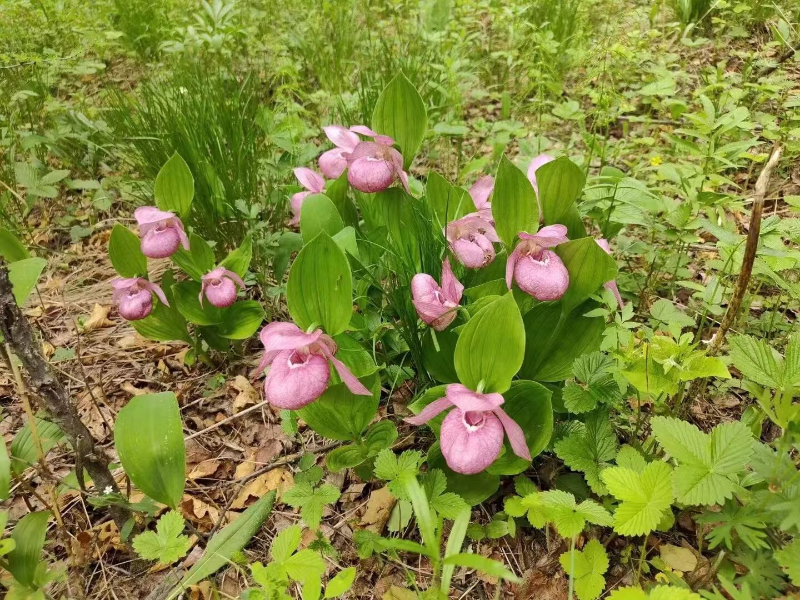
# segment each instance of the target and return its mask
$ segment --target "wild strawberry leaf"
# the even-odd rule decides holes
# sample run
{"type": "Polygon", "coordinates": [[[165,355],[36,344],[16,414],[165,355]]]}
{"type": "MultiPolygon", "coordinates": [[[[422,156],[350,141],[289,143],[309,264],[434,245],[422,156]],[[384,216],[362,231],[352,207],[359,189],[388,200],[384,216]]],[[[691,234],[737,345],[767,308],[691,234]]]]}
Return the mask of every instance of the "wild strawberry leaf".
{"type": "Polygon", "coordinates": [[[596,539],[591,539],[582,550],[574,550],[574,557],[570,557],[570,552],[563,553],[560,557],[560,562],[565,571],[574,578],[575,585],[575,591],[579,600],[593,600],[599,597],[605,587],[605,580],[603,576],[607,570],[609,565],[608,556],[602,544],[596,539]]]}
{"type": "Polygon", "coordinates": [[[614,530],[621,535],[641,535],[654,531],[673,501],[670,466],[663,462],[652,462],[640,473],[626,467],[609,467],[602,472],[601,477],[611,494],[621,502],[614,513],[614,530]]]}

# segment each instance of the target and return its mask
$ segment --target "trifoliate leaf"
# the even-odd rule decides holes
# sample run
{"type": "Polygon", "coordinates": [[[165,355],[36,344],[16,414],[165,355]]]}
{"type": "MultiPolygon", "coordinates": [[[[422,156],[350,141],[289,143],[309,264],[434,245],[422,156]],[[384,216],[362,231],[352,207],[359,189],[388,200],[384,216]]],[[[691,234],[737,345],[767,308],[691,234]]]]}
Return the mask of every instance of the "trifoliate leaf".
{"type": "Polygon", "coordinates": [[[599,597],[605,587],[604,575],[609,565],[608,557],[604,547],[598,540],[592,539],[586,545],[582,551],[574,550],[574,558],[570,556],[570,551],[560,555],[560,562],[566,573],[574,578],[575,591],[579,600],[594,600],[599,597]]]}
{"type": "Polygon", "coordinates": [[[294,554],[284,561],[283,566],[290,577],[296,581],[304,582],[309,580],[313,581],[322,577],[325,572],[325,562],[319,554],[309,549],[304,549],[294,554]]]}
{"type": "Polygon", "coordinates": [[[302,529],[300,525],[293,525],[283,530],[275,536],[270,549],[270,552],[274,561],[282,562],[289,558],[289,556],[297,550],[300,545],[302,537],[302,529]]]}
{"type": "Polygon", "coordinates": [[[442,517],[446,519],[454,519],[464,510],[468,508],[466,502],[458,495],[454,493],[445,491],[447,486],[447,480],[444,472],[439,469],[431,469],[422,475],[420,479],[431,507],[442,517]]]}
{"type": "Polygon", "coordinates": [[[673,475],[674,492],[679,501],[686,504],[720,504],[730,497],[738,488],[738,475],[743,473],[753,451],[754,441],[748,428],[740,422],[724,423],[716,426],[710,435],[702,432],[694,425],[678,419],[666,417],[654,417],[651,421],[651,426],[656,438],[667,453],[679,463],[673,475]]]}
{"type": "Polygon", "coordinates": [[[609,465],[609,461],[613,460],[617,453],[618,442],[607,412],[602,410],[598,410],[588,414],[582,426],[555,444],[556,453],[565,463],[571,469],[583,472],[592,490],[599,495],[605,495],[607,491],[599,476],[602,469],[609,465]]]}
{"type": "Polygon", "coordinates": [[[399,499],[405,500],[409,500],[399,481],[404,473],[417,474],[419,470],[419,465],[423,459],[422,454],[417,451],[404,451],[399,456],[389,449],[385,449],[378,454],[375,460],[375,465],[374,472],[376,477],[382,479],[390,481],[388,487],[390,492],[399,499]]]}
{"type": "Polygon", "coordinates": [[[664,462],[654,462],[647,465],[640,474],[626,467],[611,467],[604,470],[601,476],[609,491],[615,498],[621,501],[614,514],[614,529],[618,534],[635,536],[649,533],[656,529],[673,499],[671,477],[672,468],[664,462]]]}
{"type": "Polygon", "coordinates": [[[706,536],[710,543],[709,548],[713,549],[723,543],[729,550],[733,550],[734,540],[740,540],[752,550],[769,547],[766,541],[767,515],[752,503],[741,505],[734,500],[728,500],[720,512],[705,512],[696,518],[697,522],[704,524],[713,525],[706,536]]]}
{"type": "Polygon", "coordinates": [[[191,545],[189,537],[182,534],[185,524],[183,517],[177,511],[168,511],[157,521],[156,532],[146,531],[133,538],[133,548],[143,558],[147,560],[156,560],[164,564],[170,564],[186,555],[191,545]]]}
{"type": "Polygon", "coordinates": [[[608,596],[608,600],[702,600],[702,597],[689,589],[663,585],[653,588],[647,593],[639,588],[631,587],[619,588],[615,590],[608,596]]]}
{"type": "Polygon", "coordinates": [[[610,526],[613,520],[610,514],[602,506],[591,500],[585,500],[578,504],[572,494],[559,490],[551,490],[540,494],[541,504],[544,508],[547,519],[555,525],[560,535],[566,538],[576,537],[584,529],[587,522],[603,526],[610,526]]]}
{"type": "Polygon", "coordinates": [[[674,337],[678,338],[683,327],[690,327],[694,325],[695,319],[685,314],[670,301],[666,299],[660,299],[654,303],[650,309],[650,314],[658,323],[659,329],[663,326],[671,332],[674,337]]]}
{"type": "Polygon", "coordinates": [[[324,505],[336,502],[340,496],[340,491],[335,487],[329,484],[324,484],[316,488],[310,484],[306,483],[300,483],[286,491],[283,495],[283,501],[293,507],[301,509],[301,515],[306,524],[312,529],[316,529],[320,525],[324,505]]]}
{"type": "Polygon", "coordinates": [[[800,538],[795,538],[791,543],[785,546],[780,550],[775,553],[775,557],[783,570],[789,577],[792,583],[796,586],[800,586],[800,538]]]}

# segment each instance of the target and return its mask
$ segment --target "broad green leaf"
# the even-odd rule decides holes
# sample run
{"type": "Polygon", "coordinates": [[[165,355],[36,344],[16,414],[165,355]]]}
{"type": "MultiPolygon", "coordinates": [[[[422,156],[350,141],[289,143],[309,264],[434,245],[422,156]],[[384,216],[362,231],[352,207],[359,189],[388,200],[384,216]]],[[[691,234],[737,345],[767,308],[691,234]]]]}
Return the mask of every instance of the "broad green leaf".
{"type": "MultiPolygon", "coordinates": [[[[371,396],[355,395],[343,384],[329,386],[322,396],[316,401],[297,411],[299,416],[315,431],[326,438],[340,440],[358,440],[362,432],[376,414],[379,401],[379,394],[375,393],[371,396]]],[[[372,376],[363,383],[374,392],[378,382],[376,377],[372,376]]]]}
{"type": "Polygon", "coordinates": [[[560,562],[566,573],[573,577],[576,594],[579,600],[594,600],[601,595],[605,586],[605,580],[603,576],[609,567],[609,559],[604,547],[598,539],[592,539],[585,546],[583,550],[573,550],[575,557],[570,557],[570,551],[560,555],[560,562]]]}
{"type": "Polygon", "coordinates": [[[192,543],[189,537],[182,534],[185,525],[184,520],[179,512],[172,510],[159,517],[156,531],[145,531],[133,538],[133,547],[137,554],[146,560],[156,560],[163,564],[169,565],[186,555],[192,543]]]}
{"type": "Polygon", "coordinates": [[[347,468],[351,468],[359,465],[367,459],[367,455],[360,446],[350,444],[336,448],[327,453],[325,459],[328,470],[335,473],[347,468]]]}
{"type": "Polygon", "coordinates": [[[474,204],[467,191],[462,188],[453,185],[435,171],[431,171],[428,176],[425,193],[425,198],[436,220],[432,225],[437,232],[441,233],[448,223],[476,210],[474,204]]]}
{"type": "Polygon", "coordinates": [[[327,598],[334,598],[340,596],[346,592],[352,587],[356,574],[356,567],[348,567],[341,571],[329,581],[326,587],[324,597],[327,598]]]}
{"type": "Polygon", "coordinates": [[[363,443],[370,455],[375,455],[379,452],[390,447],[394,443],[398,436],[397,428],[393,422],[389,420],[382,420],[370,427],[364,436],[363,443]]]}
{"type": "Polygon", "coordinates": [[[783,361],[780,356],[770,345],[766,340],[744,335],[737,335],[730,340],[731,352],[734,366],[747,378],[761,385],[774,389],[782,388],[783,383],[783,361]]]}
{"type": "Polygon", "coordinates": [[[154,189],[156,205],[161,210],[175,213],[185,220],[189,215],[194,194],[194,179],[188,165],[176,151],[167,162],[163,165],[156,178],[154,189]]]}
{"type": "Polygon", "coordinates": [[[343,229],[344,224],[339,212],[333,202],[325,194],[311,194],[304,201],[301,208],[300,228],[303,239],[306,243],[314,239],[320,232],[324,231],[330,236],[334,236],[343,229]]]}
{"type": "MultiPolygon", "coordinates": [[[[444,554],[444,559],[459,553],[464,541],[471,517],[471,512],[468,508],[464,508],[455,519],[450,531],[444,554]]],[[[450,589],[450,585],[454,571],[456,565],[448,564],[442,566],[442,582],[441,589],[450,589]]]]}
{"type": "Polygon", "coordinates": [[[492,214],[495,221],[495,228],[498,235],[510,252],[516,243],[520,232],[535,233],[538,228],[539,213],[535,193],[532,185],[523,172],[513,165],[505,156],[501,159],[498,169],[492,199],[492,214]]]}
{"type": "Polygon", "coordinates": [[[218,532],[209,542],[203,555],[192,567],[178,586],[171,590],[166,600],[172,600],[177,597],[191,586],[215,573],[218,569],[227,564],[235,553],[241,551],[250,540],[259,530],[271,511],[275,501],[275,491],[271,491],[251,506],[233,522],[218,532]]]}
{"type": "Polygon", "coordinates": [[[499,487],[500,477],[486,471],[473,475],[463,475],[450,470],[446,463],[437,442],[428,450],[427,461],[429,468],[439,469],[445,474],[447,481],[447,489],[461,497],[469,506],[477,505],[493,495],[499,487]]]}
{"type": "Polygon", "coordinates": [[[565,243],[556,247],[555,251],[561,259],[569,272],[569,286],[561,301],[563,311],[566,315],[574,308],[585,301],[591,295],[596,293],[603,284],[614,279],[617,273],[617,265],[613,258],[606,253],[592,238],[584,238],[565,243]]]}
{"type": "Polygon", "coordinates": [[[710,434],[703,433],[695,426],[679,419],[658,416],[651,419],[651,427],[656,438],[665,451],[680,464],[674,470],[673,482],[675,494],[679,502],[687,504],[721,504],[738,489],[738,475],[743,474],[754,449],[754,440],[747,426],[740,422],[724,423],[716,426],[710,434]]]}
{"type": "Polygon", "coordinates": [[[355,229],[351,226],[346,226],[333,236],[332,238],[346,255],[348,254],[360,261],[360,256],[355,229]]]}
{"type": "MultiPolygon", "coordinates": [[[[419,227],[419,219],[417,212],[424,211],[421,201],[409,196],[402,188],[393,187],[373,195],[378,204],[382,215],[383,224],[387,228],[389,245],[393,252],[403,260],[408,266],[416,271],[420,271],[420,241],[423,237],[419,227]]],[[[386,243],[385,238],[380,240],[379,244],[383,247],[386,243]]]]}
{"type": "Polygon", "coordinates": [[[358,227],[359,219],[357,208],[349,196],[350,187],[347,178],[347,171],[345,170],[338,179],[329,182],[326,189],[325,194],[334,204],[339,212],[345,226],[358,227]]]}
{"type": "Polygon", "coordinates": [[[37,569],[40,561],[45,540],[48,522],[51,516],[49,511],[27,513],[15,526],[11,536],[15,543],[15,547],[7,556],[6,568],[18,583],[25,587],[33,587],[37,569]]]}
{"type": "Polygon", "coordinates": [[[182,246],[170,257],[172,261],[195,280],[200,281],[202,277],[214,268],[215,264],[215,258],[213,250],[205,240],[192,232],[189,236],[190,249],[187,251],[182,246]]]}
{"type": "Polygon", "coordinates": [[[18,306],[23,306],[32,291],[35,287],[41,273],[47,264],[47,260],[40,258],[27,258],[8,264],[8,272],[13,291],[14,296],[18,306]]]}
{"type": "Polygon", "coordinates": [[[425,105],[414,85],[409,81],[403,73],[399,73],[391,80],[378,97],[373,114],[372,127],[377,133],[392,137],[400,148],[404,161],[404,168],[408,170],[424,138],[427,127],[427,115],[425,105]]]}
{"type": "Polygon", "coordinates": [[[521,579],[499,562],[476,554],[458,553],[445,558],[443,562],[444,565],[453,565],[467,568],[477,570],[491,576],[514,583],[520,583],[521,579]]]}
{"type": "Polygon", "coordinates": [[[6,445],[4,440],[0,440],[0,502],[7,500],[9,495],[11,476],[11,463],[6,445]]]}
{"type": "Polygon", "coordinates": [[[647,465],[640,474],[626,467],[610,467],[602,471],[601,476],[609,491],[615,498],[621,501],[614,514],[614,530],[621,535],[637,536],[649,533],[657,528],[666,511],[671,506],[673,498],[671,479],[672,471],[669,465],[663,462],[654,462],[647,465]]]}
{"type": "MultiPolygon", "coordinates": [[[[10,446],[11,469],[14,475],[19,475],[27,468],[38,461],[38,450],[31,434],[30,424],[26,422],[24,426],[17,432],[10,446]]],[[[64,434],[57,424],[36,417],[36,427],[42,451],[46,457],[48,452],[65,438],[64,434]]]]}
{"type": "Polygon", "coordinates": [[[265,316],[263,308],[260,303],[254,300],[246,300],[237,302],[222,311],[222,318],[221,322],[215,329],[217,334],[224,338],[234,340],[243,340],[248,339],[255,334],[263,321],[265,316]]]}
{"type": "Polygon", "coordinates": [[[329,335],[334,336],[344,331],[349,323],[353,309],[352,302],[352,281],[349,263],[345,255],[327,233],[323,232],[305,245],[298,255],[291,269],[287,286],[287,299],[289,311],[296,324],[303,330],[316,323],[329,335]]]}
{"type": "Polygon", "coordinates": [[[554,447],[557,455],[572,469],[583,472],[589,485],[595,493],[603,495],[608,493],[600,477],[600,472],[610,464],[617,454],[618,441],[607,411],[599,409],[586,416],[585,423],[581,424],[571,433],[557,442],[554,447]]]}
{"type": "Polygon", "coordinates": [[[435,380],[444,383],[455,383],[459,382],[454,362],[456,344],[460,336],[450,328],[444,331],[435,333],[428,328],[423,339],[422,349],[423,361],[426,370],[435,380]],[[433,341],[433,335],[437,336],[435,345],[433,341]]]}
{"type": "Polygon", "coordinates": [[[124,278],[147,277],[147,260],[141,250],[141,242],[139,237],[121,224],[117,223],[112,230],[109,242],[109,257],[115,269],[124,278]]]}
{"type": "Polygon", "coordinates": [[[28,251],[16,235],[4,227],[0,227],[0,255],[6,262],[11,263],[31,257],[28,251]]]}
{"type": "Polygon", "coordinates": [[[544,219],[545,225],[564,223],[565,218],[579,196],[585,183],[585,175],[582,169],[566,157],[560,157],[554,161],[544,164],[536,170],[536,177],[539,194],[539,201],[544,219]]]}
{"type": "Polygon", "coordinates": [[[225,259],[218,265],[238,274],[240,277],[244,277],[250,265],[252,258],[252,239],[250,235],[246,235],[239,247],[229,252],[225,259]]]}
{"type": "Polygon", "coordinates": [[[187,321],[199,325],[215,325],[221,323],[223,318],[223,310],[212,305],[207,299],[203,298],[203,304],[200,303],[200,297],[201,283],[194,281],[183,281],[172,286],[175,307],[187,321]]]}
{"type": "Polygon", "coordinates": [[[524,316],[526,344],[524,360],[518,375],[526,379],[547,382],[558,382],[570,377],[575,359],[586,352],[592,352],[599,347],[605,327],[605,320],[601,317],[588,317],[582,316],[597,304],[591,301],[575,307],[569,314],[564,315],[561,302],[549,303],[539,303],[524,316]]]}
{"type": "Polygon", "coordinates": [[[484,392],[504,392],[509,389],[513,377],[519,370],[523,360],[525,349],[525,328],[513,294],[509,293],[481,310],[469,320],[461,332],[455,350],[455,367],[461,383],[474,391],[482,381],[484,392]]]}
{"type": "MultiPolygon", "coordinates": [[[[549,443],[553,429],[553,412],[550,398],[552,392],[540,384],[530,381],[518,380],[512,382],[511,387],[503,394],[505,402],[501,408],[522,428],[531,456],[535,457],[545,449],[549,443]]],[[[501,475],[514,475],[524,470],[530,465],[530,461],[518,457],[514,454],[507,439],[505,443],[505,451],[502,456],[489,467],[489,472],[501,475]]]]}
{"type": "MultiPolygon", "coordinates": [[[[187,329],[185,320],[176,307],[168,307],[159,302],[146,318],[130,322],[131,326],[141,335],[146,338],[157,341],[183,341],[188,343],[192,342],[187,329]]],[[[165,293],[169,294],[165,288],[165,293]]]]}
{"type": "Polygon", "coordinates": [[[134,397],[119,411],[114,430],[114,441],[122,466],[132,482],[148,496],[176,510],[183,495],[185,481],[185,452],[180,411],[176,397],[171,391],[134,397]]]}
{"type": "Polygon", "coordinates": [[[302,538],[302,534],[303,528],[299,525],[293,525],[286,528],[276,535],[270,548],[270,553],[274,561],[281,562],[285,561],[299,548],[302,538]]]}

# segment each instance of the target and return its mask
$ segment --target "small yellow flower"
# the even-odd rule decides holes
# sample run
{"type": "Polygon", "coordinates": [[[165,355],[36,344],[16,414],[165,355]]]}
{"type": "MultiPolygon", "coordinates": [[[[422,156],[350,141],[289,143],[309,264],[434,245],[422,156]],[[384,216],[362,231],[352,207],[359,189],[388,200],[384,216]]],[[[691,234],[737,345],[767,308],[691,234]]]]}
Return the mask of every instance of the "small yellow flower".
{"type": "Polygon", "coordinates": [[[656,155],[650,158],[651,167],[652,166],[657,166],[661,165],[663,161],[660,155],[656,155]]]}

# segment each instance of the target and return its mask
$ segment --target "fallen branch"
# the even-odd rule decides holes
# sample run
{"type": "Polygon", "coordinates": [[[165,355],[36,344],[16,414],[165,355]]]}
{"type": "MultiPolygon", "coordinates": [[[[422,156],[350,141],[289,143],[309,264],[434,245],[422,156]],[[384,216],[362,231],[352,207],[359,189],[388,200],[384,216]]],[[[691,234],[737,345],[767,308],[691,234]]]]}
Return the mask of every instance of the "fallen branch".
{"type": "MultiPolygon", "coordinates": [[[[108,467],[108,459],[95,444],[91,434],[82,422],[65,389],[42,354],[40,345],[36,340],[31,326],[16,303],[7,268],[4,261],[0,258],[0,333],[5,338],[5,342],[18,358],[26,371],[30,390],[40,401],[42,406],[64,433],[75,452],[76,472],[79,482],[83,479],[82,469],[85,468],[94,483],[95,489],[101,492],[108,489],[118,493],[118,487],[108,467]]],[[[111,506],[110,512],[120,530],[132,514],[122,506],[111,506]]]]}

